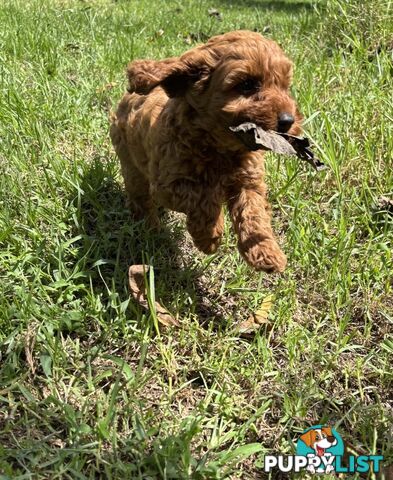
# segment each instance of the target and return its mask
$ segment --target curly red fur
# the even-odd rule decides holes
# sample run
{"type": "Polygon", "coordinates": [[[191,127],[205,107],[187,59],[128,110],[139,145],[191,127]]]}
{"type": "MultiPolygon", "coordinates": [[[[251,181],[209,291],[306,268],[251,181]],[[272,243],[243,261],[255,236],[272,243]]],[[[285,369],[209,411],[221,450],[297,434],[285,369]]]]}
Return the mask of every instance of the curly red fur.
{"type": "Polygon", "coordinates": [[[301,115],[289,91],[292,74],[292,65],[277,44],[254,32],[236,31],[211,38],[206,44],[197,47],[176,58],[161,60],[136,60],[128,66],[129,89],[120,102],[111,126],[111,137],[120,161],[125,183],[128,205],[137,218],[146,217],[153,223],[157,222],[156,207],[161,206],[185,213],[187,217],[187,227],[197,247],[205,253],[214,253],[218,247],[223,231],[222,205],[226,202],[238,239],[238,248],[244,259],[257,270],[283,271],[287,260],[277,244],[270,223],[270,209],[265,195],[263,152],[248,152],[228,128],[250,120],[265,129],[277,129],[279,115],[285,111],[295,119],[288,133],[300,134],[301,115]],[[255,88],[249,92],[241,90],[244,81],[252,81],[255,88]]]}

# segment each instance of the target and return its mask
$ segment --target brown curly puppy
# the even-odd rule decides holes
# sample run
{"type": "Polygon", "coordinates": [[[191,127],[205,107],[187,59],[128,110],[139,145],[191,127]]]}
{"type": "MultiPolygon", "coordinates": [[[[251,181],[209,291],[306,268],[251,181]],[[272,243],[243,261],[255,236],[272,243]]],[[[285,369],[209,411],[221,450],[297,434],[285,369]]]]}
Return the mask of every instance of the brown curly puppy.
{"type": "Polygon", "coordinates": [[[289,91],[293,66],[276,43],[250,31],[235,31],[211,38],[206,44],[197,47],[180,56],[159,61],[149,60],[136,60],[128,65],[129,90],[122,99],[111,124],[111,138],[121,162],[129,207],[137,218],[146,217],[153,223],[157,222],[156,207],[161,206],[187,214],[187,228],[198,248],[206,253],[215,253],[223,232],[223,217],[222,206],[226,202],[238,239],[238,248],[247,263],[257,269],[272,272],[285,270],[286,260],[275,239],[270,222],[270,210],[266,198],[266,187],[263,181],[264,171],[263,151],[249,152],[228,128],[248,121],[253,122],[265,129],[300,134],[301,116],[289,91]]]}

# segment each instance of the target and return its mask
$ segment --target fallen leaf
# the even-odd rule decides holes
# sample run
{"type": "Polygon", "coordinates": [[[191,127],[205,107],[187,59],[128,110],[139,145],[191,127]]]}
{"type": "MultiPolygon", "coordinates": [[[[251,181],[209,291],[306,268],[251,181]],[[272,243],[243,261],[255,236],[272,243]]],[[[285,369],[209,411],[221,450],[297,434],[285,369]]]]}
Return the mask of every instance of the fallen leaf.
{"type": "Polygon", "coordinates": [[[265,297],[257,311],[253,313],[250,317],[239,325],[238,329],[241,334],[249,334],[254,332],[260,328],[264,324],[269,324],[268,317],[270,312],[273,305],[273,295],[269,295],[265,297]]]}
{"type": "Polygon", "coordinates": [[[211,16],[215,17],[218,21],[222,21],[222,15],[218,10],[214,8],[210,8],[208,11],[209,16],[211,16]]]}
{"type": "Polygon", "coordinates": [[[253,333],[260,328],[261,325],[255,322],[254,316],[250,316],[247,320],[244,321],[239,325],[238,330],[240,334],[249,334],[253,333]]]}
{"type": "Polygon", "coordinates": [[[36,370],[35,360],[33,354],[34,349],[36,341],[36,337],[37,333],[35,324],[31,323],[28,328],[26,332],[24,341],[25,347],[25,355],[26,361],[29,367],[33,376],[36,370]]]}
{"type": "Polygon", "coordinates": [[[52,446],[54,446],[60,448],[64,448],[66,445],[66,443],[62,440],[58,438],[50,442],[52,446]]]}
{"type": "MultiPolygon", "coordinates": [[[[151,310],[146,295],[145,279],[151,266],[142,264],[143,265],[133,265],[129,267],[129,288],[132,296],[141,306],[147,310],[151,310]]],[[[155,300],[154,305],[158,321],[165,326],[175,326],[180,327],[180,323],[159,303],[155,300]]]]}
{"type": "Polygon", "coordinates": [[[389,199],[389,198],[385,196],[381,196],[378,200],[377,206],[380,210],[385,211],[388,213],[393,214],[393,199],[389,199]]]}
{"type": "Polygon", "coordinates": [[[268,323],[268,316],[270,312],[273,305],[273,295],[269,295],[264,298],[264,299],[261,304],[259,309],[253,314],[256,322],[259,324],[263,324],[268,323]]]}

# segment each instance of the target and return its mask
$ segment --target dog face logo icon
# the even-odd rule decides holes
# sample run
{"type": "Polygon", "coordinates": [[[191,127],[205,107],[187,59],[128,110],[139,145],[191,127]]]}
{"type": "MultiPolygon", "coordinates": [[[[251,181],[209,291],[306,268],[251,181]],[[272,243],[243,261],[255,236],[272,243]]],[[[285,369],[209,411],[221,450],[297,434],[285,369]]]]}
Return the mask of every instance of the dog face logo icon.
{"type": "Polygon", "coordinates": [[[306,456],[309,460],[307,470],[313,473],[332,473],[335,469],[335,457],[342,457],[344,453],[344,444],[342,439],[337,431],[330,427],[321,425],[317,425],[306,430],[298,439],[296,453],[298,455],[306,456]]]}

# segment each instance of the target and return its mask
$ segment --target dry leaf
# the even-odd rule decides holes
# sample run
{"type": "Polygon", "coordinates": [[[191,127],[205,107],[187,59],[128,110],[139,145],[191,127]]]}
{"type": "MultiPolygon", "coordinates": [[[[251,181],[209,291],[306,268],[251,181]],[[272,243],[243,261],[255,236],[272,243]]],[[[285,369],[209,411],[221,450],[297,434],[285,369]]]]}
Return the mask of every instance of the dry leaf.
{"type": "Polygon", "coordinates": [[[377,207],[381,210],[385,211],[391,214],[393,213],[393,199],[391,199],[385,196],[381,196],[378,200],[377,207]]]}
{"type": "Polygon", "coordinates": [[[59,447],[57,448],[62,448],[62,449],[66,446],[66,442],[58,438],[50,442],[52,446],[59,447]]]}
{"type": "Polygon", "coordinates": [[[208,11],[209,16],[214,17],[219,21],[222,21],[222,15],[218,10],[214,8],[210,8],[208,11]]]}
{"type": "MultiPolygon", "coordinates": [[[[149,304],[146,295],[145,278],[149,271],[150,265],[133,265],[129,267],[129,286],[132,297],[146,310],[150,310],[149,304]]],[[[159,303],[155,300],[155,309],[158,321],[165,326],[175,326],[180,327],[180,323],[159,303]]]]}
{"type": "Polygon", "coordinates": [[[255,322],[253,315],[246,320],[241,323],[238,328],[239,333],[244,334],[250,334],[254,332],[259,329],[261,325],[255,322]]]}
{"type": "Polygon", "coordinates": [[[270,312],[273,305],[273,295],[269,295],[264,298],[264,299],[261,304],[260,307],[254,314],[255,321],[259,324],[263,324],[268,323],[268,316],[270,312]]]}
{"type": "Polygon", "coordinates": [[[31,323],[28,328],[26,332],[24,340],[25,346],[25,353],[26,361],[29,367],[33,376],[36,370],[35,360],[33,354],[34,349],[36,341],[37,326],[33,323],[31,323]]]}
{"type": "Polygon", "coordinates": [[[230,128],[250,150],[266,149],[274,152],[280,154],[294,155],[301,159],[306,161],[312,165],[318,171],[327,168],[314,154],[311,149],[309,140],[305,137],[299,137],[280,132],[270,131],[266,131],[259,127],[253,123],[248,122],[230,128]]]}
{"type": "Polygon", "coordinates": [[[273,305],[273,295],[269,295],[265,297],[257,311],[253,313],[250,317],[239,325],[239,332],[243,334],[253,333],[254,332],[261,327],[261,325],[269,323],[268,316],[270,312],[273,305]]]}

